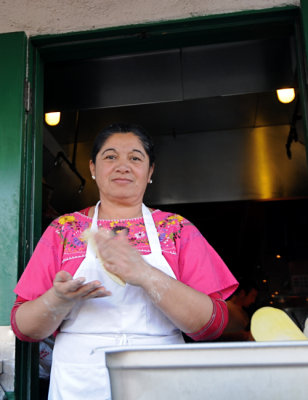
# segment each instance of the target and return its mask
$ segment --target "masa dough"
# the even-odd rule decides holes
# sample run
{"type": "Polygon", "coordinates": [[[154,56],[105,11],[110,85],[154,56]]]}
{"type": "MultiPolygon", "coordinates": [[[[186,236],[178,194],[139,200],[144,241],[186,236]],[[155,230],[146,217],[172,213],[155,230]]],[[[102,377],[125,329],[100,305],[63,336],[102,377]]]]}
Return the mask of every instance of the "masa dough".
{"type": "Polygon", "coordinates": [[[126,283],[118,276],[108,271],[104,266],[103,260],[102,259],[98,251],[97,245],[95,239],[95,232],[93,232],[89,229],[88,229],[86,230],[85,230],[82,236],[82,237],[87,243],[91,245],[95,252],[97,257],[98,258],[100,262],[102,267],[106,273],[113,281],[122,286],[125,286],[126,283]]]}

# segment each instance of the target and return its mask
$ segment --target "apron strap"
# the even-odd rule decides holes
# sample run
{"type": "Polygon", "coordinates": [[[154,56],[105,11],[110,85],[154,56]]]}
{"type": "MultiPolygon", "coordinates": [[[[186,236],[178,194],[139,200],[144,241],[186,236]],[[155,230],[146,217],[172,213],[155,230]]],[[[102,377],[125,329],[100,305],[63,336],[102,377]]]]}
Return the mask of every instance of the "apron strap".
{"type": "Polygon", "coordinates": [[[100,202],[101,201],[98,201],[95,207],[94,215],[93,215],[91,228],[90,229],[91,231],[96,232],[98,231],[98,223],[97,225],[98,217],[98,213],[100,202]]]}
{"type": "Polygon", "coordinates": [[[142,205],[142,210],[146,231],[148,237],[149,243],[151,249],[151,253],[158,253],[162,254],[161,246],[159,241],[158,234],[152,215],[149,209],[143,204],[142,205]]]}
{"type": "MultiPolygon", "coordinates": [[[[100,201],[98,201],[95,207],[94,216],[93,214],[92,223],[90,230],[92,232],[97,232],[98,230],[98,223],[97,225],[98,217],[98,212],[100,201]]],[[[86,258],[87,256],[96,258],[96,255],[90,244],[88,243],[86,251],[86,258]]]]}

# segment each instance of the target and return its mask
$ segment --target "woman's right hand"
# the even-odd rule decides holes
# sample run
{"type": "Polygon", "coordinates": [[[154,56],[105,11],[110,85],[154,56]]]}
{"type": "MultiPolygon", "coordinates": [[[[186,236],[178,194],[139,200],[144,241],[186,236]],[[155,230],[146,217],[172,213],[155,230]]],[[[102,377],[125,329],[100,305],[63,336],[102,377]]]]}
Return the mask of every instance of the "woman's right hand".
{"type": "Polygon", "coordinates": [[[20,305],[16,312],[16,321],[18,328],[23,335],[36,340],[41,340],[49,336],[56,331],[62,322],[74,306],[78,300],[84,300],[97,297],[104,297],[112,294],[103,287],[99,281],[95,281],[84,283],[85,278],[80,278],[74,279],[67,271],[61,271],[56,274],[52,288],[36,299],[28,301],[20,305]]]}
{"type": "Polygon", "coordinates": [[[57,273],[53,282],[54,293],[58,298],[69,302],[73,302],[80,299],[88,299],[92,298],[105,297],[111,295],[111,292],[105,289],[101,284],[102,283],[97,280],[85,283],[85,277],[80,277],[76,279],[73,279],[72,275],[66,271],[62,270],[57,273]]]}

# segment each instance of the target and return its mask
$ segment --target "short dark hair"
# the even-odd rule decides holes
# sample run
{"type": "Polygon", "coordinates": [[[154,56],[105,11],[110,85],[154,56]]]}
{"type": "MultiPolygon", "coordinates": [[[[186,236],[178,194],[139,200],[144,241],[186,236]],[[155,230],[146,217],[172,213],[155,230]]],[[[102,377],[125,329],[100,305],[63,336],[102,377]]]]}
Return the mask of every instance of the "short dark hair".
{"type": "Polygon", "coordinates": [[[128,133],[132,133],[139,138],[149,158],[150,166],[152,166],[155,160],[154,145],[153,141],[151,137],[145,129],[139,125],[135,124],[119,123],[113,123],[102,130],[96,137],[93,144],[92,152],[91,153],[92,161],[95,165],[97,155],[100,150],[108,138],[117,133],[125,134],[128,133]]]}

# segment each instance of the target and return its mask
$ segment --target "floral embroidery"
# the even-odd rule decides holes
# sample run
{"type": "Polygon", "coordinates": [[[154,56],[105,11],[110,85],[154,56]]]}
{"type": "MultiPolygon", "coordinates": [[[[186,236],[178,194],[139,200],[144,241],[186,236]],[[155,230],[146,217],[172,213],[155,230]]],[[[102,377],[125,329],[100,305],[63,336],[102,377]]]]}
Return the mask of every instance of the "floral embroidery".
{"type": "Polygon", "coordinates": [[[63,225],[67,222],[70,222],[75,221],[75,217],[70,215],[66,216],[64,216],[59,218],[59,222],[62,226],[63,225]]]}
{"type": "MultiPolygon", "coordinates": [[[[86,243],[82,238],[83,231],[91,226],[92,219],[81,212],[69,214],[60,217],[51,224],[59,238],[63,249],[63,255],[65,259],[73,257],[84,257],[86,250],[86,243]]],[[[163,251],[169,253],[176,254],[176,240],[180,238],[182,229],[184,225],[193,225],[179,215],[163,212],[156,210],[153,214],[154,220],[158,233],[159,240],[163,251]]],[[[143,217],[127,220],[98,220],[98,227],[110,230],[116,233],[122,230],[127,230],[129,242],[139,250],[142,254],[146,254],[150,253],[149,243],[144,224],[143,217]]]]}
{"type": "Polygon", "coordinates": [[[134,236],[136,239],[140,239],[146,236],[145,233],[146,232],[141,231],[136,233],[135,232],[134,236]]]}

